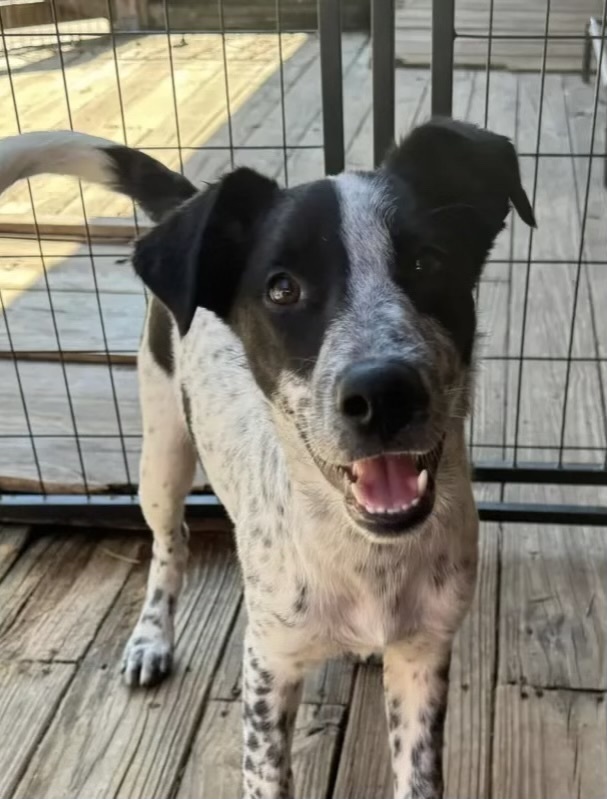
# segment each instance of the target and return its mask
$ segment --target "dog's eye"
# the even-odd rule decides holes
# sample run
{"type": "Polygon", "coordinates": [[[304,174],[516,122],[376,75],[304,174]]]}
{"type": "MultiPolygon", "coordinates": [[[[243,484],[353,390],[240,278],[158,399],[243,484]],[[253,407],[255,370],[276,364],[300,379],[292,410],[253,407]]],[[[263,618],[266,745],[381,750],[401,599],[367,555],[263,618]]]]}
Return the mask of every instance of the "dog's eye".
{"type": "Polygon", "coordinates": [[[272,276],[269,280],[267,286],[267,296],[272,303],[279,305],[291,305],[298,302],[301,295],[301,290],[299,285],[296,280],[286,273],[279,273],[272,276]]]}
{"type": "Polygon", "coordinates": [[[435,250],[426,249],[420,252],[416,257],[414,267],[414,271],[419,274],[431,275],[437,272],[442,268],[443,264],[442,254],[435,250]]]}

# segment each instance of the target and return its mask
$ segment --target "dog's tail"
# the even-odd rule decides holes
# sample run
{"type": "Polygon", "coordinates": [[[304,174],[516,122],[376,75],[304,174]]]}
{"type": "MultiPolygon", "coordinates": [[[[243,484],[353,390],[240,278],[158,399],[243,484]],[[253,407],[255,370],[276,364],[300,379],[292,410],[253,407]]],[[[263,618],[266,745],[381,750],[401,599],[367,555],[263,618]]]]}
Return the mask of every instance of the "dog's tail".
{"type": "Polygon", "coordinates": [[[134,200],[152,220],[159,221],[184,201],[196,193],[196,189],[188,179],[169,169],[153,158],[137,150],[91,135],[70,131],[52,131],[27,133],[0,140],[0,194],[17,181],[40,174],[50,174],[71,175],[86,181],[103,185],[134,200]]]}

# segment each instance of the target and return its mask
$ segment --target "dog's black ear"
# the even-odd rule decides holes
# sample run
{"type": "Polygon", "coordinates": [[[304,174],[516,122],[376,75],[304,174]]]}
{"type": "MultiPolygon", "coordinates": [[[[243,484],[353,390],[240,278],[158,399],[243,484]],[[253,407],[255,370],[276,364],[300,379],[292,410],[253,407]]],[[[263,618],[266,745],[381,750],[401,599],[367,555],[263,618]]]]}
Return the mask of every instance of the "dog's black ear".
{"type": "Polygon", "coordinates": [[[239,168],[183,204],[136,243],[133,259],[134,268],[145,284],[173,315],[182,336],[188,331],[197,307],[205,307],[224,319],[228,316],[247,258],[255,230],[279,191],[277,183],[248,168],[239,168]]]}
{"type": "Polygon", "coordinates": [[[470,208],[481,225],[486,226],[487,233],[493,239],[501,229],[512,204],[523,221],[531,227],[536,224],[532,207],[522,185],[516,151],[508,138],[485,130],[471,124],[437,117],[413,130],[388,156],[385,163],[386,168],[407,180],[411,184],[422,207],[430,211],[455,206],[470,208]]]}

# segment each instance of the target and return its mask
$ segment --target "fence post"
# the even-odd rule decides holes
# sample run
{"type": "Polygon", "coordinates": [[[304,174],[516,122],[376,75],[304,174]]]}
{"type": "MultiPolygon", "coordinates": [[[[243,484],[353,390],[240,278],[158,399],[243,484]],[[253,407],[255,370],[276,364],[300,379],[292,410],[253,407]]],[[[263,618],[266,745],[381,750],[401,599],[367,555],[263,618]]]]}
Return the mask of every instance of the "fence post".
{"type": "Polygon", "coordinates": [[[453,77],[455,28],[454,16],[455,6],[455,0],[432,0],[432,50],[431,73],[431,107],[433,115],[439,115],[452,116],[453,77]]]}
{"type": "Polygon", "coordinates": [[[375,167],[380,164],[394,139],[395,127],[395,13],[394,0],[372,0],[371,17],[372,46],[373,94],[373,146],[375,167]]]}
{"type": "Polygon", "coordinates": [[[321,81],[325,170],[325,174],[337,174],[343,171],[345,162],[344,145],[343,98],[342,81],[341,18],[340,0],[318,0],[318,22],[320,46],[321,81]]]}

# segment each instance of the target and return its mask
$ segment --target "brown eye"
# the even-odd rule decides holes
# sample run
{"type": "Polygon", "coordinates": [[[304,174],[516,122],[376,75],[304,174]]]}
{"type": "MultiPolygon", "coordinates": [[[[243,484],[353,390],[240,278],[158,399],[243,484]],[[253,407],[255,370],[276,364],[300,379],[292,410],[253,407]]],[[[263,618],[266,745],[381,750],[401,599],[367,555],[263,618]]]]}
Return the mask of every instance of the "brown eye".
{"type": "Polygon", "coordinates": [[[286,273],[278,273],[270,278],[267,285],[267,296],[272,303],[279,305],[291,305],[296,303],[300,300],[301,290],[299,284],[291,276],[286,273]]]}
{"type": "Polygon", "coordinates": [[[443,264],[442,258],[440,253],[431,250],[427,250],[418,254],[415,260],[414,271],[419,274],[421,273],[431,275],[440,270],[443,264]]]}

